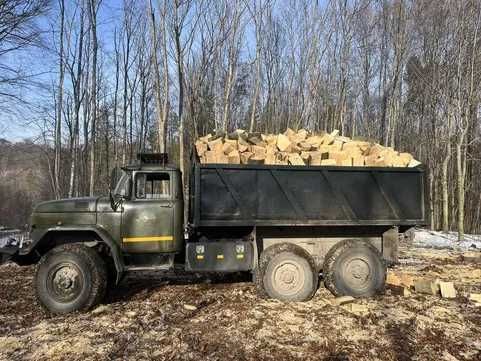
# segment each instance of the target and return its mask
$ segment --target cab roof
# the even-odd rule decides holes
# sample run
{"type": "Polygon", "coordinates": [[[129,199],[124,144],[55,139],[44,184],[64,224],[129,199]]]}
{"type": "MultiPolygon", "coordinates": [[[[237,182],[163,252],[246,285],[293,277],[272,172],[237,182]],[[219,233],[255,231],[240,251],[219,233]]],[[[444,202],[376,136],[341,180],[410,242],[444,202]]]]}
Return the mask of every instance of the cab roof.
{"type": "Polygon", "coordinates": [[[137,155],[138,163],[128,165],[122,168],[127,171],[147,170],[148,171],[176,171],[179,169],[174,165],[168,164],[168,153],[138,153],[137,155]]]}
{"type": "Polygon", "coordinates": [[[165,165],[155,164],[131,164],[126,166],[122,167],[123,170],[128,171],[138,171],[142,170],[153,171],[178,171],[179,169],[177,166],[169,164],[165,165]]]}

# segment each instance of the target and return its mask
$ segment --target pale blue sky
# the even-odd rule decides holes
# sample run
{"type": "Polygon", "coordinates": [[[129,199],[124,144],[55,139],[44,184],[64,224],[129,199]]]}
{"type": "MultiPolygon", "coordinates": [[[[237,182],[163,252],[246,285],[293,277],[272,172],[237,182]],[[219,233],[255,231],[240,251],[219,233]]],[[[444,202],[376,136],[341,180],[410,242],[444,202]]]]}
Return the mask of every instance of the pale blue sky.
{"type": "MultiPolygon", "coordinates": [[[[24,104],[9,105],[7,110],[2,111],[0,102],[0,138],[5,138],[12,141],[17,141],[27,138],[38,138],[44,122],[53,122],[53,107],[52,92],[47,89],[57,85],[58,66],[56,54],[51,50],[37,48],[16,53],[10,62],[16,64],[23,64],[29,73],[41,74],[34,79],[44,88],[34,87],[19,90],[18,95],[29,103],[28,107],[24,104]]],[[[110,65],[110,59],[104,57],[104,53],[113,54],[113,38],[114,28],[122,23],[122,14],[123,0],[102,0],[98,18],[98,30],[100,46],[105,50],[101,52],[99,61],[103,61],[103,73],[107,80],[113,82],[113,71],[110,65]]],[[[53,7],[48,15],[38,20],[39,27],[44,31],[43,36],[45,44],[51,47],[55,38],[53,30],[58,31],[57,2],[53,0],[53,7]]],[[[245,43],[242,49],[242,57],[253,59],[255,51],[255,37],[251,28],[247,28],[244,39],[245,43]]],[[[283,2],[288,0],[276,0],[277,9],[281,9],[283,2]]],[[[66,77],[65,87],[69,88],[69,82],[66,77]]],[[[74,0],[66,0],[66,4],[72,4],[74,0]]],[[[173,95],[175,101],[175,89],[172,89],[173,95]]],[[[172,74],[176,73],[172,68],[172,74]]],[[[159,3],[154,0],[154,4],[159,3]]]]}
{"type": "MultiPolygon", "coordinates": [[[[0,97],[0,137],[13,141],[20,141],[26,138],[38,138],[44,119],[39,115],[49,111],[44,107],[51,101],[49,92],[41,88],[56,84],[57,78],[57,66],[55,55],[47,49],[35,48],[11,53],[7,59],[3,57],[0,61],[9,63],[11,66],[22,65],[28,74],[35,74],[34,80],[39,86],[15,89],[14,93],[28,103],[14,103],[10,101],[1,104],[2,99],[0,97]]],[[[101,46],[110,51],[113,30],[121,15],[122,1],[114,0],[102,0],[98,18],[98,30],[101,46]]],[[[52,28],[58,28],[56,16],[57,12],[55,0],[53,2],[54,6],[48,14],[38,20],[38,26],[43,32],[42,38],[44,43],[50,46],[53,38],[52,28]]]]}

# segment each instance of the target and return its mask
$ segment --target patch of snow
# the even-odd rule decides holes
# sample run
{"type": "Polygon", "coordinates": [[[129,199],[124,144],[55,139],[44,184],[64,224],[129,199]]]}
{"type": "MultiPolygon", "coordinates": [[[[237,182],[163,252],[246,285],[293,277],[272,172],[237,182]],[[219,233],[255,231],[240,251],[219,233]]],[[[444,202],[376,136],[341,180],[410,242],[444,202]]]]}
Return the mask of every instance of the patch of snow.
{"type": "Polygon", "coordinates": [[[466,250],[481,250],[481,235],[475,235],[465,234],[464,241],[460,242],[458,240],[458,236],[457,232],[448,232],[434,231],[423,229],[415,229],[414,233],[413,246],[418,247],[441,249],[466,250]]]}

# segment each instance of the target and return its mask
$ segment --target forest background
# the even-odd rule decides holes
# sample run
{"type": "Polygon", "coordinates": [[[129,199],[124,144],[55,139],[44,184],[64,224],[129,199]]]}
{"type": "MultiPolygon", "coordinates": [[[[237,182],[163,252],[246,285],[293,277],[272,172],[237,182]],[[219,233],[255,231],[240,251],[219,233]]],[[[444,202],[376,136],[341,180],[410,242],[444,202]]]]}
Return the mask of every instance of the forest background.
{"type": "Polygon", "coordinates": [[[108,190],[111,170],[116,166],[133,161],[138,152],[168,152],[172,162],[179,165],[187,178],[193,139],[206,134],[237,129],[277,133],[289,128],[316,131],[340,129],[341,135],[366,137],[401,151],[410,152],[423,163],[427,173],[427,197],[431,227],[437,229],[475,233],[481,233],[481,129],[480,125],[481,61],[481,2],[475,0],[72,0],[0,0],[0,226],[24,227],[35,202],[46,199],[101,194],[108,190]]]}

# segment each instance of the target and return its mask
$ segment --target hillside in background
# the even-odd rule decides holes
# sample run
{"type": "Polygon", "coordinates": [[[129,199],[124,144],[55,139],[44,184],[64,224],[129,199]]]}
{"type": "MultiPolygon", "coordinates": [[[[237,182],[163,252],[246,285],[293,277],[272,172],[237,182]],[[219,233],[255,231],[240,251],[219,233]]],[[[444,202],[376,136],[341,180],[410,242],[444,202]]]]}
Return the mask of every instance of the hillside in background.
{"type": "Polygon", "coordinates": [[[29,142],[12,143],[4,139],[0,139],[0,226],[22,228],[28,222],[31,211],[33,207],[37,202],[51,198],[52,195],[49,177],[47,157],[45,155],[45,148],[36,144],[29,142]]]}

